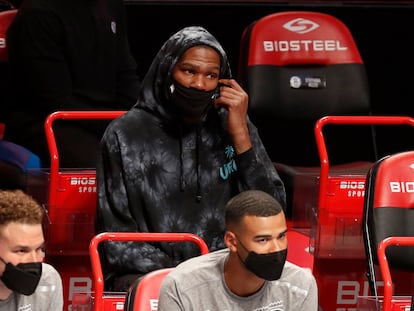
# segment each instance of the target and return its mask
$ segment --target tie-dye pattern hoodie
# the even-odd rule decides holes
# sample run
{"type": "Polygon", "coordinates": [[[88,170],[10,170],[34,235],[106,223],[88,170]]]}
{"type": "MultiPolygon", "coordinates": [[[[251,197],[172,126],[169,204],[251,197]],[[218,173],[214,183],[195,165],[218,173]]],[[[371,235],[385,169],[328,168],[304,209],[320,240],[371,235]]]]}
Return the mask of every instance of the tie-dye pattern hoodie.
{"type": "MultiPolygon", "coordinates": [[[[140,94],[135,106],[125,114],[111,123],[103,136],[97,169],[98,191],[97,232],[110,231],[154,232],[189,232],[197,234],[203,238],[211,251],[224,248],[224,206],[231,197],[244,189],[259,189],[270,193],[285,206],[285,188],[267,154],[254,125],[248,123],[253,148],[242,154],[236,155],[230,138],[227,133],[227,109],[210,109],[201,124],[194,126],[185,126],[174,115],[169,98],[169,88],[172,83],[172,71],[180,56],[189,48],[198,45],[206,45],[212,47],[220,54],[221,62],[220,78],[231,77],[227,56],[219,42],[203,27],[186,27],[170,37],[161,48],[143,80],[140,94]]],[[[192,243],[111,243],[105,246],[105,275],[142,274],[160,268],[174,266],[186,259],[200,254],[198,248],[192,243]]]]}

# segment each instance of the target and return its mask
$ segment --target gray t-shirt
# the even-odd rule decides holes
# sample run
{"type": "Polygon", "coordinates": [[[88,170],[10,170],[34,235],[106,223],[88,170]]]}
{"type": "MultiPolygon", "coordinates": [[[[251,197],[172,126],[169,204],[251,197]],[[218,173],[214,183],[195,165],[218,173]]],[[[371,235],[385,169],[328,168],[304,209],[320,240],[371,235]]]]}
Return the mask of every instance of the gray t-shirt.
{"type": "Polygon", "coordinates": [[[247,297],[240,297],[231,292],[226,285],[223,276],[225,258],[229,255],[229,249],[224,249],[190,259],[177,266],[174,270],[165,277],[161,286],[158,307],[158,311],[241,311],[318,311],[318,297],[316,281],[309,269],[300,267],[290,262],[286,262],[281,278],[275,281],[266,281],[263,287],[257,292],[247,297]]]}
{"type": "Polygon", "coordinates": [[[63,309],[63,297],[62,280],[59,274],[55,268],[47,263],[42,263],[42,274],[38,285],[35,291],[32,295],[28,296],[13,292],[5,301],[0,300],[0,310],[3,311],[62,311],[63,309]]]}

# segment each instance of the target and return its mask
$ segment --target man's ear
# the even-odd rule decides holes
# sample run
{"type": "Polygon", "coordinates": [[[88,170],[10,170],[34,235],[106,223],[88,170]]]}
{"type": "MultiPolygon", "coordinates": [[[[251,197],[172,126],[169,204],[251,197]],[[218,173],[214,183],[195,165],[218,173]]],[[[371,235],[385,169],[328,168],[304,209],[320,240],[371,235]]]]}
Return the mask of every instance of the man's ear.
{"type": "Polygon", "coordinates": [[[232,251],[234,252],[237,251],[237,241],[236,236],[233,232],[229,231],[226,231],[224,238],[225,245],[232,251]]]}

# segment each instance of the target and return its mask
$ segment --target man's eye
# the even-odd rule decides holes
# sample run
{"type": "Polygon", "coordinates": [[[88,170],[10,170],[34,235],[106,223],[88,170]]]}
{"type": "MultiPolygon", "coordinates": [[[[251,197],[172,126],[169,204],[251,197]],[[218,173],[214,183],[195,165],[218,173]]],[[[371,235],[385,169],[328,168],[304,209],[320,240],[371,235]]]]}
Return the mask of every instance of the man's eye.
{"type": "Polygon", "coordinates": [[[280,234],[278,238],[281,239],[285,238],[287,236],[287,232],[283,232],[285,233],[280,234]]]}

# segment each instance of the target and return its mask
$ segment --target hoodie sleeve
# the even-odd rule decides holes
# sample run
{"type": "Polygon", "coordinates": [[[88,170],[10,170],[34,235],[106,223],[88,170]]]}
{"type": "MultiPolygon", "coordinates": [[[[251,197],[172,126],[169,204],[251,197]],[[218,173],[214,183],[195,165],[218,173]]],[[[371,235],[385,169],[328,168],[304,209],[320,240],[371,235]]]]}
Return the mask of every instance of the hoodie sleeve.
{"type": "MultiPolygon", "coordinates": [[[[115,132],[107,130],[101,142],[101,151],[97,162],[98,202],[96,228],[97,233],[104,232],[148,232],[142,202],[137,202],[133,204],[134,216],[132,214],[127,193],[131,191],[126,183],[124,173],[124,164],[121,158],[121,152],[118,137],[115,132]],[[133,219],[138,219],[139,223],[133,219]]],[[[171,266],[173,266],[169,256],[151,243],[135,242],[107,242],[102,249],[103,257],[103,264],[105,277],[115,274],[135,274],[142,275],[150,271],[171,266]]]]}
{"type": "Polygon", "coordinates": [[[249,130],[252,143],[252,148],[243,153],[238,155],[235,159],[238,170],[239,178],[242,185],[242,190],[246,190],[255,189],[264,191],[274,196],[281,204],[286,212],[286,194],[284,185],[280,177],[267,153],[263,144],[258,134],[257,129],[250,121],[249,124],[249,130]]]}

